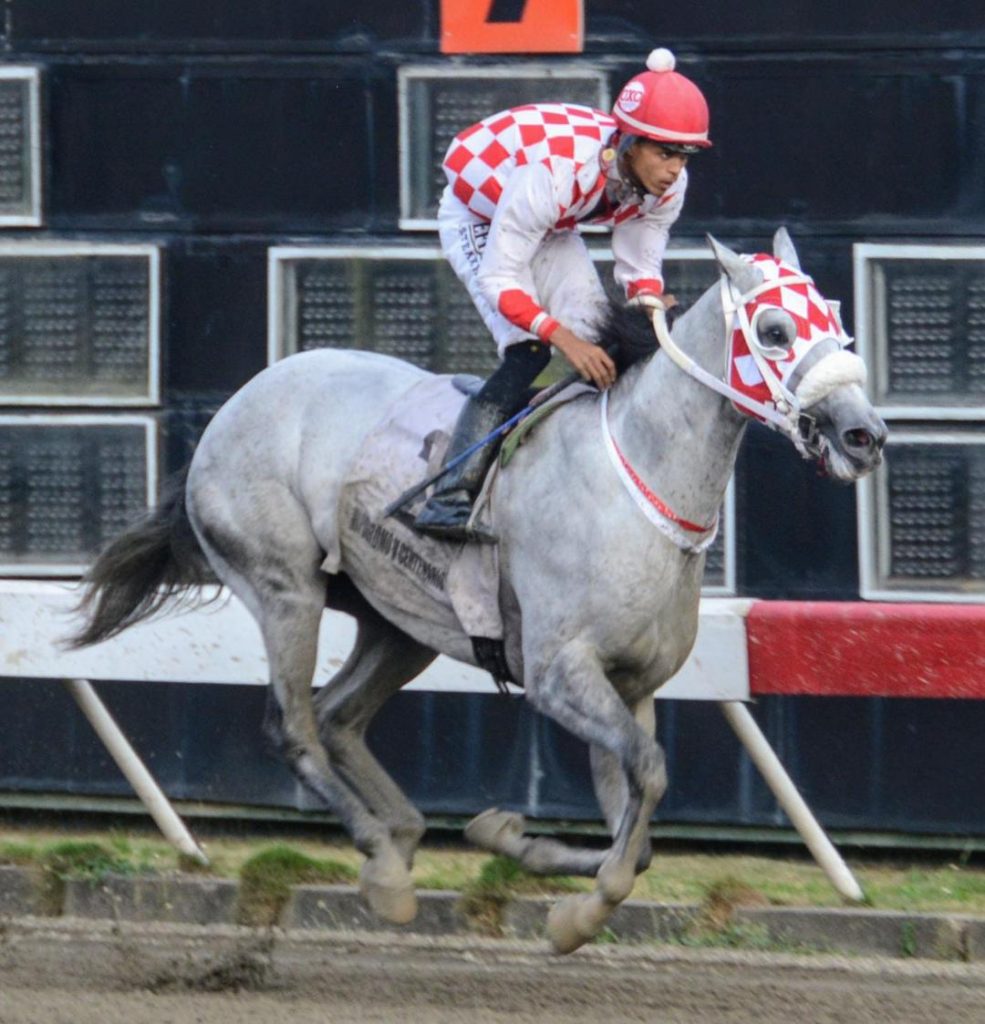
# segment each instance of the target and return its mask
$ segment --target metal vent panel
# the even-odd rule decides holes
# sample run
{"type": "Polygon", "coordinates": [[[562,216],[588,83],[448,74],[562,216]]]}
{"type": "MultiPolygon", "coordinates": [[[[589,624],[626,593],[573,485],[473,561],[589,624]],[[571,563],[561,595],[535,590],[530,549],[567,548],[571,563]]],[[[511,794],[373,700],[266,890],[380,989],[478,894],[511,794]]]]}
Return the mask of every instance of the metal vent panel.
{"type": "Polygon", "coordinates": [[[80,574],[99,550],[150,505],[157,492],[156,422],[147,416],[0,415],[0,576],[56,576],[80,574]]]}
{"type": "Polygon", "coordinates": [[[41,174],[40,112],[39,97],[39,72],[36,67],[0,66],[0,226],[37,226],[42,223],[40,190],[41,174]]]}
{"type": "Polygon", "coordinates": [[[884,465],[860,485],[859,506],[863,597],[963,601],[985,601],[985,436],[978,432],[919,431],[903,429],[891,432],[884,465]]]}
{"type": "Polygon", "coordinates": [[[892,418],[978,419],[985,404],[985,246],[964,246],[856,245],[856,324],[860,352],[870,368],[870,394],[885,416],[892,418]]]}
{"type": "Polygon", "coordinates": [[[450,143],[458,132],[496,111],[531,102],[570,102],[608,110],[608,88],[604,73],[588,68],[562,68],[539,65],[511,65],[494,67],[466,68],[402,67],[399,72],[400,160],[400,227],[408,229],[435,229],[437,204],[446,183],[441,164],[450,143]]]}
{"type": "Polygon", "coordinates": [[[0,404],[146,405],[159,403],[159,254],[156,247],[68,243],[0,242],[0,404]]]}

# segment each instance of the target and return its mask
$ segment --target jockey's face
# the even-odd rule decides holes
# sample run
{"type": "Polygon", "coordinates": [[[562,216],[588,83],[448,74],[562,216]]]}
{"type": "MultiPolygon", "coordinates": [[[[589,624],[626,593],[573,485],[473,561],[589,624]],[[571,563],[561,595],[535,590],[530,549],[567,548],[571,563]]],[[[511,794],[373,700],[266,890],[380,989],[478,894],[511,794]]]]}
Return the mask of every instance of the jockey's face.
{"type": "Polygon", "coordinates": [[[626,151],[625,158],[626,168],[648,194],[660,197],[677,180],[688,161],[687,155],[667,148],[658,142],[647,139],[639,139],[626,151]]]}

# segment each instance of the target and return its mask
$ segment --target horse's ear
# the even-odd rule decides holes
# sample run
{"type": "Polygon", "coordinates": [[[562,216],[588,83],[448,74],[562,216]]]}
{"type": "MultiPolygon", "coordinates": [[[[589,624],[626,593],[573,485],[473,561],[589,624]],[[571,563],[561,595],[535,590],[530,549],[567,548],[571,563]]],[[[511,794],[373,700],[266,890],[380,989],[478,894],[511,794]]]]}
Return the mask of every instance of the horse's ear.
{"type": "Polygon", "coordinates": [[[708,234],[706,238],[714,254],[715,258],[722,270],[742,293],[750,291],[758,285],[762,279],[761,272],[735,252],[717,241],[712,235],[708,234]]]}
{"type": "Polygon", "coordinates": [[[786,228],[782,225],[775,233],[773,240],[773,255],[780,260],[800,271],[801,267],[797,253],[792,240],[786,228]]]}

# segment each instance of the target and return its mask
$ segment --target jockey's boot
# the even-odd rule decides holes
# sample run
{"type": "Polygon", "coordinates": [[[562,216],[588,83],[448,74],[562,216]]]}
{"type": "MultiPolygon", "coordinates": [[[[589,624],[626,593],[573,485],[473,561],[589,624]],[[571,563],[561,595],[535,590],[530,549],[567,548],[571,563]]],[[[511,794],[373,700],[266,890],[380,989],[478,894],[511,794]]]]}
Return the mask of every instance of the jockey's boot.
{"type": "MultiPolygon", "coordinates": [[[[528,388],[550,360],[550,347],[542,342],[531,340],[512,344],[506,348],[502,362],[475,396],[468,398],[457,420],[444,461],[445,465],[506,421],[524,405],[528,388]]],[[[490,442],[436,483],[434,492],[415,520],[415,526],[423,532],[446,539],[491,541],[496,539],[467,529],[473,503],[499,446],[498,442],[490,442]]]]}
{"type": "MultiPolygon", "coordinates": [[[[497,442],[489,442],[436,482],[433,493],[415,520],[415,527],[425,533],[449,540],[492,539],[470,533],[467,527],[473,504],[499,446],[497,442]]],[[[444,460],[445,465],[497,428],[507,417],[500,405],[475,396],[468,398],[457,419],[444,460]]]]}

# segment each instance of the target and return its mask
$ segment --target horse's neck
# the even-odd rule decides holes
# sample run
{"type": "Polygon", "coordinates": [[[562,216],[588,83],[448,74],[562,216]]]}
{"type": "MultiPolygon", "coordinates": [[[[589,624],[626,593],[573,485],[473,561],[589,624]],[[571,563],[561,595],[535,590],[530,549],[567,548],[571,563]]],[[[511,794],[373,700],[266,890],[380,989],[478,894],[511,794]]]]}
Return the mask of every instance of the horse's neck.
{"type": "MultiPolygon", "coordinates": [[[[613,395],[610,425],[617,443],[644,482],[680,516],[698,522],[710,522],[718,511],[734,466],[745,419],[737,415],[726,400],[688,375],[660,351],[613,395]]],[[[723,373],[725,358],[724,323],[719,300],[713,292],[706,295],[675,324],[674,341],[702,367],[719,377],[723,373]]]]}

